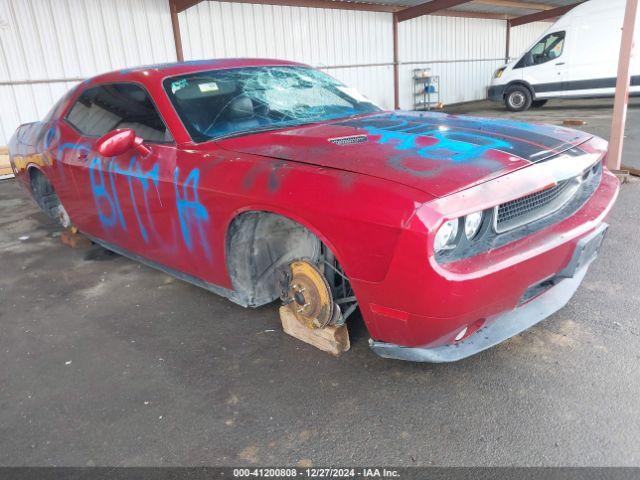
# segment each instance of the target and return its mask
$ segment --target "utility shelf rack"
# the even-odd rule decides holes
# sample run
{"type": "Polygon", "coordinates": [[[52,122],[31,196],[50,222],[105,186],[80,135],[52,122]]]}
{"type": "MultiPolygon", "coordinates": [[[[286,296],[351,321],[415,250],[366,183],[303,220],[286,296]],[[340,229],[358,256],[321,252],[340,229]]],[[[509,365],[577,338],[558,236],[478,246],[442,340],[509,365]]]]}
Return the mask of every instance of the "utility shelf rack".
{"type": "Polygon", "coordinates": [[[414,87],[413,91],[414,103],[414,110],[430,110],[433,108],[440,108],[440,79],[439,75],[432,75],[430,69],[419,68],[421,69],[413,69],[413,83],[414,87]]]}

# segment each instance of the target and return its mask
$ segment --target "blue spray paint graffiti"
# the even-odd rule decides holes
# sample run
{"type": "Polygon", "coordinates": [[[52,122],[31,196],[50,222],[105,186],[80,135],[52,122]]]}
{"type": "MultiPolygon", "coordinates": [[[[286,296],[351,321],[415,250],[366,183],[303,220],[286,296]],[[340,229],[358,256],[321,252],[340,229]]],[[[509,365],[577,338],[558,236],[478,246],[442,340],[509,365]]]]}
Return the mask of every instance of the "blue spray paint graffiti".
{"type": "Polygon", "coordinates": [[[176,199],[176,205],[183,239],[189,251],[193,249],[193,244],[192,229],[196,230],[206,256],[210,259],[210,252],[203,229],[203,222],[207,222],[209,218],[208,212],[199,199],[198,193],[199,169],[193,169],[182,184],[182,192],[180,192],[179,179],[179,168],[174,169],[174,187],[176,199]]]}
{"type": "Polygon", "coordinates": [[[101,167],[101,161],[100,157],[94,156],[89,164],[89,170],[91,186],[95,205],[101,224],[108,228],[114,227],[118,223],[126,232],[126,226],[120,205],[117,192],[113,178],[113,174],[112,170],[107,170],[111,192],[108,190],[105,178],[104,171],[101,167]]]}
{"type": "Polygon", "coordinates": [[[90,152],[90,148],[88,145],[80,143],[63,143],[58,146],[57,151],[57,159],[61,159],[65,152],[68,150],[76,151],[80,153],[86,153],[90,152]]]}
{"type": "Polygon", "coordinates": [[[375,118],[370,120],[366,119],[359,121],[357,126],[363,128],[371,135],[380,137],[377,142],[381,144],[392,144],[397,151],[409,151],[413,154],[426,159],[459,162],[478,159],[486,152],[490,150],[511,150],[511,144],[503,139],[491,136],[457,130],[450,131],[448,127],[440,125],[435,121],[420,118],[405,118],[393,116],[382,119],[375,118]],[[428,145],[420,145],[419,139],[431,138],[434,142],[428,145]]]}
{"type": "Polygon", "coordinates": [[[54,125],[53,124],[47,131],[44,138],[43,144],[44,150],[48,150],[52,143],[58,140],[60,136],[58,128],[54,125]]]}
{"type": "Polygon", "coordinates": [[[390,165],[397,169],[417,176],[431,176],[440,174],[446,168],[446,164],[469,162],[473,162],[478,166],[492,167],[495,162],[486,158],[486,152],[493,150],[509,151],[512,147],[510,143],[498,137],[462,131],[458,129],[451,130],[434,119],[419,117],[390,115],[383,117],[376,117],[344,123],[366,130],[369,135],[378,137],[377,143],[390,145],[399,153],[389,158],[390,165]],[[406,162],[413,159],[425,160],[424,165],[406,162]]]}
{"type": "Polygon", "coordinates": [[[138,227],[145,242],[149,242],[149,236],[142,220],[137,204],[134,191],[134,178],[139,182],[142,188],[145,210],[148,224],[153,230],[153,221],[150,213],[149,198],[148,198],[150,183],[154,185],[157,197],[160,201],[159,186],[159,167],[157,163],[147,172],[143,172],[142,168],[134,155],[131,160],[129,166],[129,171],[124,173],[127,175],[130,195],[136,219],[138,223],[138,227]]]}
{"type": "MultiPolygon", "coordinates": [[[[382,135],[403,133],[408,136],[402,136],[403,145],[411,145],[411,136],[422,137],[435,133],[439,133],[449,140],[461,140],[465,143],[480,145],[496,142],[492,148],[508,154],[516,153],[519,158],[537,160],[543,151],[561,151],[571,147],[581,136],[580,132],[563,129],[553,126],[525,123],[497,118],[468,117],[432,112],[421,112],[419,113],[386,113],[364,118],[348,120],[338,124],[362,129],[382,135]],[[465,136],[453,137],[454,132],[465,136]]],[[[455,153],[457,149],[467,150],[467,154],[455,157],[464,162],[465,157],[472,158],[473,154],[484,153],[488,149],[473,151],[459,144],[448,143],[455,153]]],[[[448,156],[447,160],[456,160],[448,156]]],[[[393,142],[399,142],[398,137],[393,142]]],[[[428,152],[423,150],[424,155],[428,152]]]]}
{"type": "Polygon", "coordinates": [[[369,134],[379,136],[378,144],[394,144],[395,149],[401,151],[411,150],[415,154],[423,158],[446,161],[461,162],[478,159],[489,150],[504,150],[509,148],[510,144],[503,140],[486,136],[461,132],[449,132],[436,129],[423,131],[416,133],[409,131],[392,131],[371,127],[364,127],[369,134]],[[422,146],[418,144],[418,137],[430,137],[436,140],[432,145],[422,146]]]}
{"type": "MultiPolygon", "coordinates": [[[[90,152],[90,146],[81,142],[65,142],[57,144],[56,152],[56,156],[59,162],[62,162],[63,157],[67,151],[75,151],[81,154],[90,152]]],[[[43,149],[48,150],[55,148],[55,144],[59,142],[61,138],[61,133],[56,125],[52,125],[47,131],[43,140],[43,149]]]]}
{"type": "Polygon", "coordinates": [[[116,192],[114,177],[121,174],[127,181],[131,202],[139,231],[146,244],[149,240],[148,228],[155,232],[155,229],[150,211],[149,198],[149,194],[150,186],[153,185],[158,199],[160,200],[159,187],[159,167],[157,163],[148,171],[144,171],[137,157],[133,156],[130,160],[127,168],[122,168],[115,162],[110,162],[108,168],[112,191],[116,192]],[[144,224],[136,198],[135,189],[136,184],[140,185],[142,192],[147,225],[144,224]]]}
{"type": "MultiPolygon", "coordinates": [[[[137,156],[132,156],[125,168],[114,159],[108,159],[95,155],[87,163],[92,194],[99,221],[104,228],[111,229],[118,227],[126,232],[128,227],[121,203],[120,194],[125,193],[118,191],[118,178],[126,178],[129,197],[139,233],[145,243],[149,243],[151,235],[163,242],[155,227],[150,203],[154,192],[158,202],[162,207],[162,199],[160,193],[160,168],[157,162],[146,171],[137,156]],[[137,201],[140,196],[135,192],[141,192],[141,201],[137,201]]],[[[211,259],[211,253],[204,228],[209,220],[208,210],[199,200],[198,186],[201,172],[198,168],[191,170],[181,185],[179,179],[179,168],[174,169],[173,181],[176,208],[178,217],[176,221],[180,230],[184,244],[192,252],[195,244],[199,243],[207,259],[211,259]]],[[[91,152],[90,146],[81,142],[75,143],[67,142],[56,145],[60,140],[60,131],[54,125],[44,134],[43,145],[45,150],[56,149],[58,165],[62,167],[62,158],[71,150],[85,155],[91,152]]],[[[171,242],[175,246],[176,234],[171,242]]]]}
{"type": "Polygon", "coordinates": [[[71,142],[59,143],[61,139],[61,133],[58,127],[54,124],[45,133],[42,144],[43,148],[43,151],[48,152],[48,156],[53,156],[52,150],[55,150],[55,162],[57,170],[62,180],[66,180],[66,173],[63,164],[63,157],[70,151],[76,152],[80,155],[85,155],[89,153],[91,149],[87,144],[80,142],[75,143],[71,142]]]}
{"type": "MultiPolygon", "coordinates": [[[[127,226],[121,206],[117,184],[118,177],[126,178],[129,196],[139,233],[146,244],[150,241],[150,232],[158,239],[163,241],[155,229],[150,202],[153,191],[158,202],[162,206],[162,200],[159,189],[160,185],[159,164],[155,163],[146,171],[136,156],[132,157],[126,167],[119,166],[114,159],[106,159],[96,156],[89,162],[89,172],[92,192],[99,219],[104,228],[111,229],[118,227],[127,232],[127,226]],[[142,192],[142,202],[138,200],[139,196],[136,192],[142,192]]],[[[205,231],[206,224],[209,220],[209,213],[199,198],[198,187],[200,172],[198,168],[191,170],[184,181],[180,183],[180,169],[175,167],[173,179],[177,220],[184,244],[189,251],[193,251],[196,244],[199,244],[207,259],[211,260],[211,253],[205,231]]]]}

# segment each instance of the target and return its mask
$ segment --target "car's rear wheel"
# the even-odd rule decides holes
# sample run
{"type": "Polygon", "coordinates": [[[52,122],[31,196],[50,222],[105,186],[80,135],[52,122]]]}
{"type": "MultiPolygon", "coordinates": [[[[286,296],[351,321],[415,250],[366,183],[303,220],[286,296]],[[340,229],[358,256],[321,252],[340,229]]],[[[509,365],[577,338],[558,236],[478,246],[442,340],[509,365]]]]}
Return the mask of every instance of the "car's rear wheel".
{"type": "Polygon", "coordinates": [[[505,105],[508,110],[517,112],[526,110],[532,105],[532,95],[527,87],[519,85],[515,85],[508,89],[505,95],[505,105]]]}
{"type": "Polygon", "coordinates": [[[71,226],[71,222],[69,217],[53,187],[44,174],[37,169],[33,168],[30,173],[30,185],[33,196],[38,205],[47,216],[54,220],[58,221],[63,227],[67,228],[71,226]]]}
{"type": "Polygon", "coordinates": [[[547,103],[547,100],[545,99],[543,100],[536,100],[532,101],[531,106],[533,108],[539,108],[543,106],[547,103]]]}

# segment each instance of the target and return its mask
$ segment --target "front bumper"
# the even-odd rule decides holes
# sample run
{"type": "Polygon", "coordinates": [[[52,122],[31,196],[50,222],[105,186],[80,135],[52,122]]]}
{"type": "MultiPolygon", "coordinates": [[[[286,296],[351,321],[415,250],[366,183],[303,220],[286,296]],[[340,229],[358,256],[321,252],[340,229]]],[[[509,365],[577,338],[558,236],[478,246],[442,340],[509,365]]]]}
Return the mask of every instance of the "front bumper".
{"type": "Polygon", "coordinates": [[[503,85],[495,85],[488,88],[487,96],[488,100],[497,102],[501,102],[504,100],[504,96],[505,86],[503,85]]]}
{"type": "MultiPolygon", "coordinates": [[[[488,319],[484,326],[460,342],[433,347],[406,347],[378,341],[370,340],[370,347],[380,357],[419,362],[430,362],[437,363],[458,361],[492,347],[520,333],[545,319],[566,305],[578,288],[586,274],[589,266],[596,256],[608,226],[603,223],[593,232],[580,240],[568,265],[552,278],[545,280],[550,287],[512,310],[488,319]]],[[[530,289],[535,291],[537,284],[530,289]]]]}
{"type": "MultiPolygon", "coordinates": [[[[476,353],[509,337],[552,314],[568,301],[580,282],[558,277],[559,272],[564,272],[585,238],[588,238],[602,227],[617,196],[620,182],[605,168],[599,185],[589,199],[573,214],[507,244],[464,259],[441,265],[430,255],[427,269],[424,261],[416,261],[414,253],[425,249],[424,237],[414,231],[420,226],[406,230],[399,240],[385,280],[378,283],[353,281],[352,285],[359,296],[361,310],[376,353],[393,358],[410,358],[416,353],[414,349],[430,351],[419,355],[426,361],[447,361],[440,355],[449,348],[441,348],[455,343],[457,352],[449,361],[476,353]],[[503,331],[494,335],[494,340],[485,346],[477,346],[478,335],[473,340],[477,347],[459,347],[468,339],[456,342],[456,338],[465,326],[471,331],[481,323],[486,328],[504,316],[509,320],[528,303],[525,313],[537,307],[540,313],[537,320],[520,320],[521,328],[516,331],[503,331]],[[562,293],[566,298],[565,302],[548,303],[543,299],[562,293]],[[544,282],[556,278],[552,294],[544,282]],[[532,286],[545,286],[533,291],[532,286]]],[[[444,200],[449,203],[475,201],[467,189],[461,199],[450,197],[444,200]]],[[[479,194],[493,196],[494,193],[481,190],[479,194]]],[[[436,211],[432,216],[436,220],[442,214],[436,211]]],[[[578,268],[571,277],[580,278],[578,268]]]]}

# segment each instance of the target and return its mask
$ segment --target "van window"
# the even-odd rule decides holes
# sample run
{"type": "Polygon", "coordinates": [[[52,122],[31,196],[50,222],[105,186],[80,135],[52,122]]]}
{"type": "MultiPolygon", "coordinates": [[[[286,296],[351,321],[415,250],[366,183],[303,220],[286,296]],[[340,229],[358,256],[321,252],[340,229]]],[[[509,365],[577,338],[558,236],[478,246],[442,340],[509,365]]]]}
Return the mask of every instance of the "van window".
{"type": "Polygon", "coordinates": [[[560,57],[563,51],[565,31],[549,33],[538,42],[525,54],[514,68],[519,68],[542,64],[560,57]]]}
{"type": "Polygon", "coordinates": [[[120,128],[131,128],[147,142],[156,143],[172,142],[172,138],[149,95],[143,88],[138,85],[126,83],[103,85],[89,88],[80,95],[67,115],[66,120],[81,133],[86,136],[99,137],[112,130],[120,128]]]}

